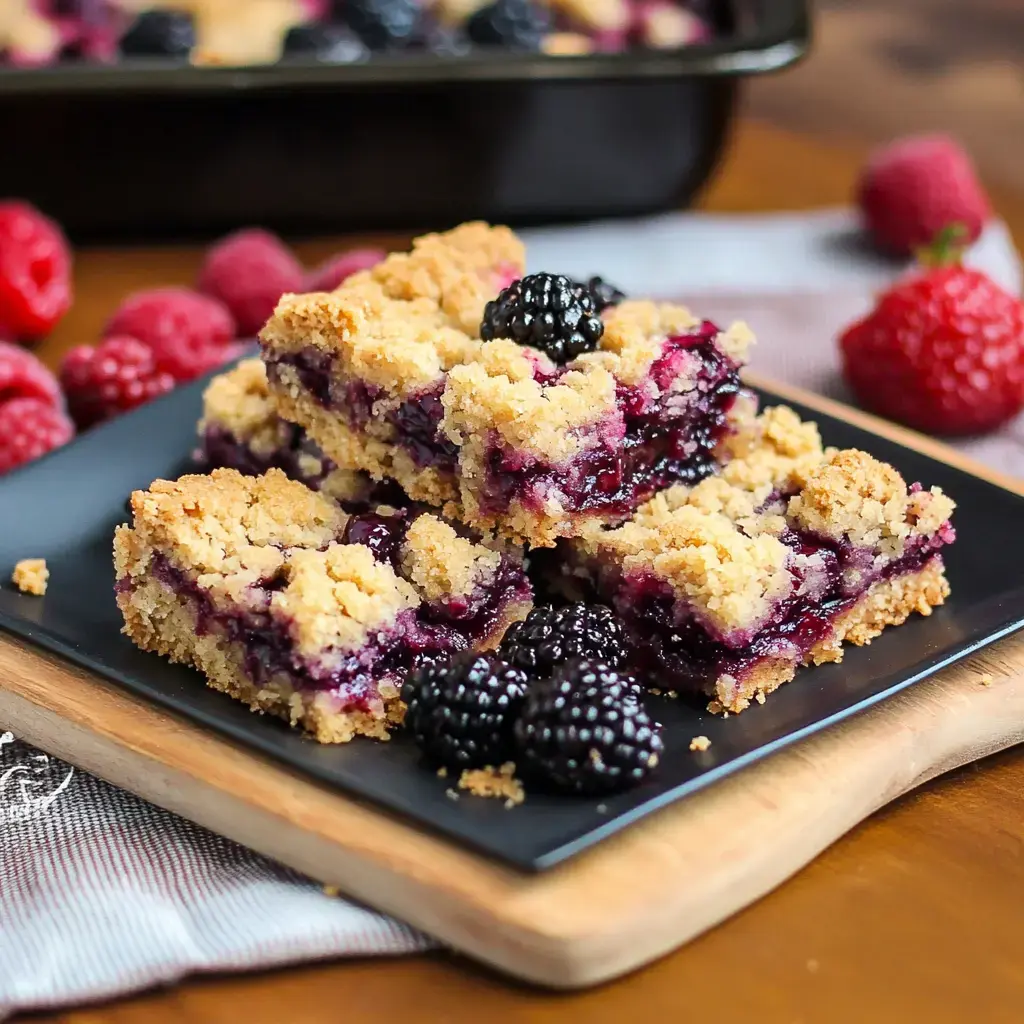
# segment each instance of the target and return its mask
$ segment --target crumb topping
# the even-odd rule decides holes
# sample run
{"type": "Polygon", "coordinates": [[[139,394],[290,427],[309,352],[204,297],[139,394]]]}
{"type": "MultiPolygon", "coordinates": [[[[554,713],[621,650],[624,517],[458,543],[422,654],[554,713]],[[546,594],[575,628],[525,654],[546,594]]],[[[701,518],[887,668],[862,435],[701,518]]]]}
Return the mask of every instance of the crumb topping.
{"type": "Polygon", "coordinates": [[[264,364],[257,358],[242,361],[230,371],[215,376],[204,391],[203,400],[204,412],[199,424],[200,435],[211,426],[219,426],[260,455],[269,454],[287,442],[290,428],[279,416],[270,395],[264,364]]]}
{"type": "Polygon", "coordinates": [[[21,592],[35,596],[44,596],[48,587],[49,571],[45,559],[37,558],[29,558],[18,561],[14,568],[11,578],[12,582],[21,592]]]}
{"type": "MultiPolygon", "coordinates": [[[[486,436],[493,430],[508,447],[527,452],[546,463],[560,464],[579,452],[589,438],[580,435],[582,430],[615,410],[615,378],[608,372],[595,365],[588,372],[570,371],[559,377],[557,384],[545,386],[531,378],[513,378],[486,360],[454,367],[450,372],[442,400],[445,412],[441,430],[456,444],[463,445],[469,436],[486,436]]],[[[590,444],[598,439],[590,436],[590,444]]]]}
{"type": "Polygon", "coordinates": [[[332,503],[274,468],[259,477],[244,476],[233,470],[216,468],[208,475],[186,475],[176,481],[156,480],[147,491],[135,491],[131,498],[134,531],[143,544],[167,553],[180,569],[198,574],[236,572],[250,567],[259,572],[279,564],[282,548],[323,548],[336,539],[347,521],[347,515],[332,503]]]}
{"type": "Polygon", "coordinates": [[[428,602],[444,597],[469,595],[475,587],[492,578],[501,561],[500,554],[459,536],[450,525],[430,515],[423,515],[415,519],[408,529],[401,553],[402,573],[415,584],[428,602]]]}
{"type": "Polygon", "coordinates": [[[569,19],[572,23],[598,31],[617,31],[627,27],[630,15],[629,4],[624,0],[551,0],[551,7],[569,19]]]}
{"type": "Polygon", "coordinates": [[[887,555],[898,555],[910,535],[931,536],[947,521],[954,508],[953,502],[938,489],[911,493],[902,477],[894,468],[859,450],[850,449],[835,452],[810,474],[801,491],[790,499],[788,514],[802,528],[818,535],[835,539],[845,538],[857,546],[874,548],[887,555]]]}
{"type": "Polygon", "coordinates": [[[289,553],[287,560],[288,583],[285,589],[271,595],[271,610],[288,623],[297,651],[310,657],[318,656],[326,649],[350,650],[363,645],[368,634],[393,625],[400,612],[417,606],[420,602],[414,587],[395,573],[391,566],[375,560],[371,551],[363,545],[331,544],[325,551],[297,549],[289,553]]]}
{"type": "Polygon", "coordinates": [[[432,386],[445,370],[472,357],[479,346],[478,333],[485,303],[496,295],[504,275],[522,276],[525,261],[521,242],[506,228],[470,222],[444,234],[431,234],[415,240],[410,253],[394,253],[371,269],[350,276],[334,292],[283,296],[260,337],[269,351],[286,353],[310,345],[328,351],[335,357],[337,374],[367,381],[402,399],[432,386]]]}
{"type": "Polygon", "coordinates": [[[522,782],[515,777],[516,765],[510,761],[497,768],[490,766],[480,769],[467,769],[462,772],[458,782],[458,788],[479,797],[504,799],[508,808],[524,803],[525,793],[522,782]]]}

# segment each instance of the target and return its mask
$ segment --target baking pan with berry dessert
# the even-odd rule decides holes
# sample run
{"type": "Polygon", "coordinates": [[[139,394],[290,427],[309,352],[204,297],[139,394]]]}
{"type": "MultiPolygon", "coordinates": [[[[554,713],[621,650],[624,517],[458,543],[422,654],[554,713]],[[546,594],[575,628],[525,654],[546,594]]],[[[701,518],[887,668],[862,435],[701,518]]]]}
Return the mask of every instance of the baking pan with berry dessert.
{"type": "Polygon", "coordinates": [[[725,138],[740,76],[780,70],[800,58],[809,44],[808,0],[332,0],[5,0],[0,11],[0,132],[23,141],[18,160],[0,164],[0,195],[24,195],[59,218],[76,240],[201,236],[253,221],[290,233],[441,226],[473,217],[522,223],[648,213],[684,204],[708,178],[725,138]]]}

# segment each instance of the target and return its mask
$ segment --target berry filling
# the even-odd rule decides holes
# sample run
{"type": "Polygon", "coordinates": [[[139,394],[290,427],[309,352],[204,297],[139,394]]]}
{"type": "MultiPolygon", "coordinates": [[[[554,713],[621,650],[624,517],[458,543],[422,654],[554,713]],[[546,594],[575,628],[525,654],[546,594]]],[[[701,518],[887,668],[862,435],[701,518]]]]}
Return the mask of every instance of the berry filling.
{"type": "MultiPolygon", "coordinates": [[[[293,369],[303,388],[324,408],[342,413],[353,428],[363,429],[373,419],[373,406],[382,393],[381,389],[361,381],[339,382],[332,375],[333,358],[320,350],[310,347],[284,357],[265,358],[268,376],[271,380],[280,381],[280,366],[285,365],[293,369]]],[[[443,381],[402,403],[382,417],[395,428],[396,439],[420,468],[434,467],[441,470],[454,472],[457,461],[457,449],[439,430],[444,412],[440,397],[444,387],[443,381]]]]}
{"type": "MultiPolygon", "coordinates": [[[[728,414],[740,389],[738,367],[716,346],[717,327],[706,321],[694,333],[668,338],[643,385],[618,387],[615,411],[589,429],[596,441],[567,464],[551,465],[493,439],[488,455],[488,470],[482,511],[501,516],[516,499],[529,510],[542,510],[554,494],[571,510],[623,517],[656,491],[674,483],[696,483],[714,471],[714,449],[725,431],[728,414]],[[695,383],[688,391],[670,391],[672,384],[683,374],[695,383]]],[[[282,365],[291,367],[303,388],[323,407],[343,413],[352,427],[362,429],[371,421],[380,390],[362,382],[342,382],[332,376],[332,356],[311,347],[280,357],[266,356],[268,377],[280,383],[282,365]]],[[[443,380],[386,413],[383,418],[394,428],[396,441],[417,465],[455,473],[459,449],[441,432],[443,380]]],[[[555,383],[563,369],[546,370],[538,363],[536,378],[545,384],[555,383]]]]}
{"type": "Polygon", "coordinates": [[[287,423],[287,437],[280,447],[265,453],[258,453],[238,440],[229,430],[213,425],[205,430],[198,459],[205,468],[221,467],[234,469],[246,475],[258,476],[273,468],[280,469],[294,479],[317,491],[334,467],[333,463],[324,457],[299,426],[287,423]],[[313,474],[307,470],[311,462],[303,455],[315,457],[321,468],[313,474]]]}
{"type": "Polygon", "coordinates": [[[760,663],[775,660],[802,663],[810,652],[830,636],[834,622],[851,609],[874,583],[920,572],[955,535],[948,524],[933,537],[909,541],[903,555],[876,569],[874,551],[808,534],[789,531],[779,538],[803,558],[790,570],[795,578],[791,597],[777,603],[762,628],[722,635],[702,621],[697,610],[678,599],[667,582],[647,573],[624,574],[616,567],[592,565],[593,586],[610,600],[626,624],[633,650],[632,660],[637,669],[680,691],[704,692],[708,684],[727,675],[740,682],[760,663]]]}
{"type": "Polygon", "coordinates": [[[696,484],[714,470],[714,450],[726,428],[727,416],[741,387],[736,367],[713,342],[718,329],[706,322],[695,334],[670,338],[650,372],[657,396],[646,387],[618,387],[615,412],[596,433],[600,443],[581,452],[569,465],[550,466],[494,441],[488,456],[487,512],[495,516],[504,513],[515,499],[530,510],[543,508],[553,493],[577,511],[623,517],[658,490],[675,483],[696,484]],[[694,388],[686,393],[667,391],[688,360],[699,359],[694,388]]]}
{"type": "MultiPolygon", "coordinates": [[[[261,687],[283,678],[298,692],[329,692],[338,702],[337,710],[380,714],[384,710],[378,684],[385,682],[397,684],[406,673],[428,662],[439,660],[480,645],[493,631],[512,602],[529,601],[530,588],[520,567],[504,560],[492,578],[466,595],[427,602],[396,617],[393,629],[375,631],[359,649],[346,652],[324,651],[314,660],[298,656],[288,634],[288,622],[272,616],[269,610],[271,594],[285,585],[284,577],[269,578],[254,585],[266,599],[253,602],[255,608],[227,611],[216,607],[205,590],[161,554],[154,561],[152,574],[161,584],[189,601],[195,614],[197,635],[220,634],[243,648],[246,675],[261,687]]],[[[369,514],[350,519],[343,541],[367,543],[377,559],[393,559],[408,524],[401,514],[389,517],[369,514]]],[[[127,577],[116,584],[118,592],[132,591],[132,581],[127,577]]]]}

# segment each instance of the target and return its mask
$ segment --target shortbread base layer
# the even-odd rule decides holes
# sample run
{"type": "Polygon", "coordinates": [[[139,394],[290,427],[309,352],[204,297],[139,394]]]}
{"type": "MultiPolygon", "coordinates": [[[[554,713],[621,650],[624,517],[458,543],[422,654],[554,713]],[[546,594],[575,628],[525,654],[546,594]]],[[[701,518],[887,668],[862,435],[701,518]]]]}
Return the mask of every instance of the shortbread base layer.
{"type": "Polygon", "coordinates": [[[914,612],[926,616],[943,603],[950,592],[941,558],[935,556],[918,571],[875,583],[846,611],[835,619],[829,636],[815,645],[801,661],[786,659],[765,659],[739,678],[727,674],[710,681],[705,691],[712,700],[712,709],[738,713],[749,707],[753,701],[763,702],[766,696],[793,679],[801,666],[840,662],[844,654],[844,643],[860,646],[867,645],[888,627],[902,625],[914,612]]]}
{"type": "Polygon", "coordinates": [[[150,579],[128,592],[118,593],[117,600],[125,621],[123,631],[139,648],[168,657],[170,661],[194,667],[202,673],[211,688],[242,702],[255,712],[270,714],[302,729],[321,743],[344,743],[359,735],[387,740],[389,728],[400,724],[405,712],[396,686],[384,683],[378,687],[382,702],[379,714],[358,710],[335,709],[330,692],[304,693],[295,689],[283,673],[258,686],[245,672],[245,646],[213,632],[201,634],[197,631],[197,616],[187,600],[156,580],[150,579]]]}

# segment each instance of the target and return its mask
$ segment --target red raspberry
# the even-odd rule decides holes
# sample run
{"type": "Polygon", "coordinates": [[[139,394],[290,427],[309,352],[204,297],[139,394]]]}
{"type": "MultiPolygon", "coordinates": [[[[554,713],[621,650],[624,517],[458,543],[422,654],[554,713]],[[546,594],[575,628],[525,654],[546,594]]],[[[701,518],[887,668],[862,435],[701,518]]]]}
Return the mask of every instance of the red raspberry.
{"type": "Polygon", "coordinates": [[[210,249],[201,269],[197,286],[200,291],[221,300],[234,315],[240,336],[252,337],[260,330],[272,313],[280,296],[286,292],[302,290],[304,276],[303,269],[295,257],[278,237],[261,229],[247,229],[228,236],[210,249]]]}
{"type": "Polygon", "coordinates": [[[58,408],[63,407],[63,399],[57,379],[37,357],[13,344],[0,341],[0,403],[17,398],[30,398],[46,402],[58,408]]]}
{"type": "Polygon", "coordinates": [[[158,370],[168,373],[178,382],[191,380],[222,360],[221,348],[235,338],[235,324],[230,312],[221,302],[189,289],[168,287],[139,292],[127,297],[104,329],[107,336],[126,335],[145,343],[153,352],[158,370]]]}
{"type": "Polygon", "coordinates": [[[384,251],[376,249],[354,249],[332,256],[308,273],[304,285],[304,290],[311,292],[326,292],[335,290],[346,278],[359,271],[367,269],[382,261],[386,255],[384,251]]]}
{"type": "Polygon", "coordinates": [[[967,153],[952,139],[942,134],[904,138],[877,151],[864,168],[858,188],[859,203],[865,224],[879,246],[897,255],[909,256],[918,248],[931,244],[946,226],[955,223],[964,225],[964,242],[974,243],[991,214],[990,205],[967,153]]]}
{"type": "Polygon", "coordinates": [[[18,201],[0,202],[0,325],[18,341],[32,342],[48,334],[68,310],[71,303],[71,258],[67,242],[59,227],[29,204],[18,201]]]}
{"type": "Polygon", "coordinates": [[[74,436],[74,426],[64,412],[49,401],[37,398],[19,397],[0,403],[0,476],[18,466],[35,459],[68,442],[74,436]]]}
{"type": "Polygon", "coordinates": [[[899,283],[881,297],[872,314],[849,327],[840,339],[845,376],[862,404],[882,415],[926,432],[951,435],[976,433],[992,429],[1014,416],[1024,405],[1024,304],[978,271],[955,265],[929,270],[899,283]]]}
{"type": "Polygon", "coordinates": [[[173,389],[175,381],[172,375],[158,368],[152,351],[137,339],[125,336],[111,336],[97,346],[79,346],[67,352],[60,370],[60,379],[65,391],[71,415],[81,429],[132,409],[173,389]]]}

